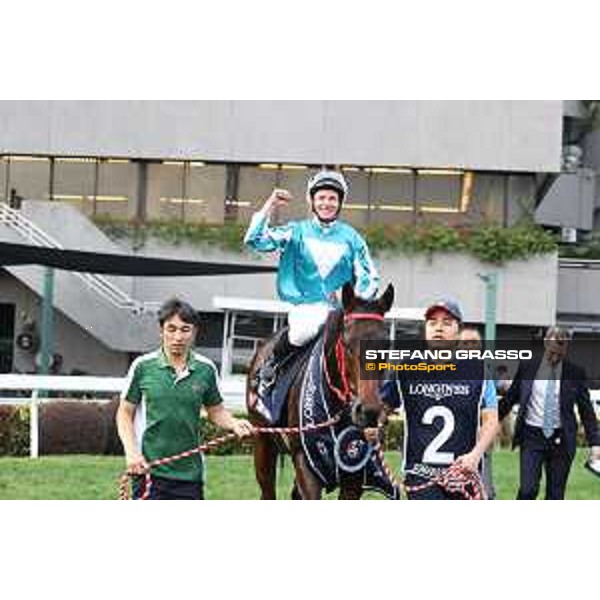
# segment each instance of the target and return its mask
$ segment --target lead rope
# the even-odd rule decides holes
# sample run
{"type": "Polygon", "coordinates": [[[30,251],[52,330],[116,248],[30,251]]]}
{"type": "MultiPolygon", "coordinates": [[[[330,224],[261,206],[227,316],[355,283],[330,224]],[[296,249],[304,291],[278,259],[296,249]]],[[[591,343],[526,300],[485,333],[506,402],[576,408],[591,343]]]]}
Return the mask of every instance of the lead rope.
{"type": "Polygon", "coordinates": [[[384,470],[388,477],[405,492],[405,495],[428,489],[437,485],[449,493],[456,494],[467,500],[482,500],[486,499],[485,489],[479,473],[467,469],[461,465],[455,463],[451,465],[441,473],[431,478],[423,484],[408,486],[403,480],[399,480],[388,466],[380,443],[377,443],[374,450],[379,457],[384,470]]]}
{"type": "MultiPolygon", "coordinates": [[[[195,448],[173,455],[153,460],[149,464],[149,469],[144,476],[144,490],[139,499],[145,500],[150,497],[152,485],[150,470],[155,467],[168,464],[199,453],[208,452],[238,437],[233,433],[229,433],[213,439],[195,448]]],[[[300,427],[254,427],[255,435],[266,434],[286,434],[291,435],[303,432],[311,432],[330,427],[339,421],[341,417],[341,411],[333,417],[327,420],[317,424],[300,427]]],[[[126,472],[119,477],[119,500],[126,500],[130,499],[130,495],[131,479],[136,476],[126,472]]]]}

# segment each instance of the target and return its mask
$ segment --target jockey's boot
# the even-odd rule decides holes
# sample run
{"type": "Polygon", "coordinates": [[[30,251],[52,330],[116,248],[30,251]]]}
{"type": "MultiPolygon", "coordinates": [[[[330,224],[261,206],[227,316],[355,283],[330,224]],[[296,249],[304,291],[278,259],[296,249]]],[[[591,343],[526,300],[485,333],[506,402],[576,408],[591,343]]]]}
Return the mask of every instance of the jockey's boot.
{"type": "Polygon", "coordinates": [[[260,369],[260,380],[258,394],[263,397],[265,393],[274,384],[276,377],[278,365],[289,353],[293,351],[294,347],[289,340],[287,331],[284,331],[276,343],[269,357],[260,369]]]}

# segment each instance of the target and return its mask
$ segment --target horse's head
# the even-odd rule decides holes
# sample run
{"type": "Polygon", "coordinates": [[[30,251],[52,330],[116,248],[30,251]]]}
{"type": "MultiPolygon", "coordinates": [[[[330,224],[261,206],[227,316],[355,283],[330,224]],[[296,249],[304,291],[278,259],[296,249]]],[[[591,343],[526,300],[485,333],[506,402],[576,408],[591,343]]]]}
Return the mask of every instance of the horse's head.
{"type": "Polygon", "coordinates": [[[338,316],[337,333],[338,341],[334,358],[343,381],[345,392],[352,400],[352,420],[359,427],[376,426],[383,405],[380,396],[381,379],[372,380],[360,379],[360,340],[386,340],[386,329],[383,317],[393,304],[394,288],[390,283],[384,293],[377,299],[366,301],[356,296],[351,285],[345,284],[342,294],[343,314],[338,316]]]}

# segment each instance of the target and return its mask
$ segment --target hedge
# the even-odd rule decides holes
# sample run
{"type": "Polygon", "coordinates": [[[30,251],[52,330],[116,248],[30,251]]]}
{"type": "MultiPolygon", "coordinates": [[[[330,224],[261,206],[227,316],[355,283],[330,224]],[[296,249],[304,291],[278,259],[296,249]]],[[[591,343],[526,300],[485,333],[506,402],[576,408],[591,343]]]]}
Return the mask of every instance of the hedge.
{"type": "MultiPolygon", "coordinates": [[[[72,454],[123,455],[123,448],[118,436],[115,419],[119,400],[114,400],[108,403],[63,401],[57,400],[50,403],[40,405],[40,454],[45,455],[72,454]]],[[[0,456],[29,456],[29,445],[30,427],[28,406],[0,406],[0,456]]],[[[250,454],[252,450],[252,442],[248,440],[241,442],[233,440],[212,451],[215,454],[250,454]]],[[[201,421],[201,434],[205,441],[223,435],[223,431],[205,419],[201,421]]]]}
{"type": "Polygon", "coordinates": [[[25,456],[29,454],[29,409],[23,406],[19,407],[4,405],[0,405],[0,456],[25,456]]]}
{"type": "MultiPolygon", "coordinates": [[[[118,400],[109,403],[58,401],[40,405],[39,415],[40,431],[40,455],[56,454],[103,454],[120,455],[123,451],[116,429],[115,416],[118,400]]],[[[30,414],[29,406],[0,406],[0,455],[19,456],[29,456],[30,414]]]]}
{"type": "MultiPolygon", "coordinates": [[[[453,226],[441,223],[424,223],[416,225],[392,224],[371,225],[361,229],[373,254],[402,255],[428,255],[453,252],[470,254],[481,261],[498,265],[511,260],[519,260],[558,251],[557,237],[532,222],[526,221],[510,227],[486,223],[477,225],[453,226]]],[[[240,253],[244,251],[243,240],[247,226],[239,223],[227,223],[220,225],[185,223],[178,221],[149,221],[142,224],[102,217],[94,220],[95,224],[114,240],[126,240],[136,247],[144,244],[147,238],[154,238],[172,245],[186,244],[212,246],[228,251],[240,253]]]]}
{"type": "MultiPolygon", "coordinates": [[[[117,433],[115,418],[118,400],[107,403],[87,402],[83,403],[58,401],[40,406],[40,451],[42,455],[63,454],[123,455],[123,449],[117,433]]],[[[27,456],[29,452],[29,407],[0,406],[0,456],[27,456]]],[[[404,419],[396,415],[391,415],[384,430],[384,449],[395,451],[402,449],[404,430],[404,419]]],[[[213,455],[251,454],[253,447],[252,439],[241,440],[232,440],[211,451],[213,455]]],[[[205,419],[202,419],[200,432],[203,440],[207,441],[223,435],[224,431],[205,419]]],[[[512,434],[508,421],[505,421],[499,442],[502,447],[510,447],[512,434]]],[[[579,446],[587,445],[580,425],[577,440],[579,446]]],[[[235,416],[244,417],[244,413],[235,416]]]]}

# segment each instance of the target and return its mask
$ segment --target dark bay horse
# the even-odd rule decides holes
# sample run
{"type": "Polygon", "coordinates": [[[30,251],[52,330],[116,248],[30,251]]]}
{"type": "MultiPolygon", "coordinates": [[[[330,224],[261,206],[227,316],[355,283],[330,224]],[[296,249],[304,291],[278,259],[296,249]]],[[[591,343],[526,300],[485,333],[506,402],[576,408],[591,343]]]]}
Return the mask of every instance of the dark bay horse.
{"type": "MultiPolygon", "coordinates": [[[[386,340],[386,331],[383,316],[393,304],[394,290],[391,283],[380,298],[367,302],[355,296],[351,285],[345,284],[342,293],[343,310],[331,312],[324,328],[324,371],[329,375],[323,386],[328,388],[332,412],[337,413],[343,410],[355,426],[362,427],[375,425],[383,415],[383,406],[380,396],[381,380],[365,380],[360,378],[360,340],[386,340]]],[[[323,488],[322,483],[311,470],[298,435],[283,436],[261,435],[255,439],[254,456],[256,478],[261,490],[261,499],[276,499],[276,470],[278,453],[286,450],[290,451],[295,471],[295,482],[291,497],[299,499],[320,499],[323,488]]],[[[256,410],[256,398],[251,384],[257,371],[268,356],[275,341],[276,336],[258,349],[250,364],[247,387],[247,406],[251,421],[257,426],[270,425],[256,410]]],[[[300,398],[305,369],[303,365],[293,379],[287,398],[284,425],[290,427],[299,427],[300,398]]],[[[359,499],[362,494],[362,472],[350,473],[340,471],[339,499],[359,499]]]]}

